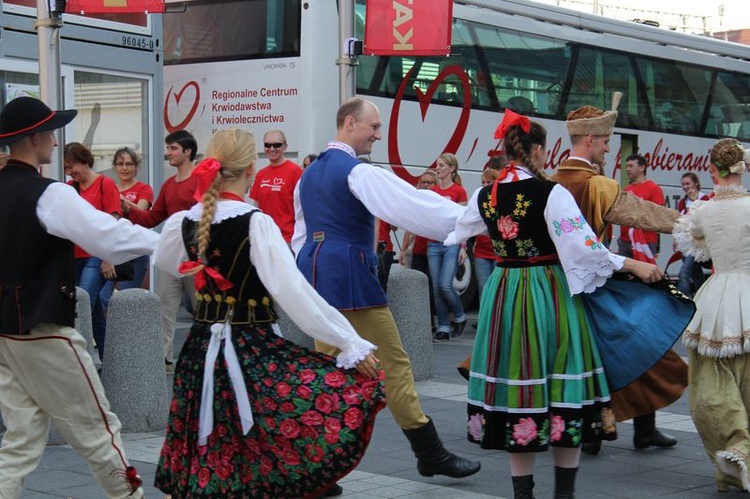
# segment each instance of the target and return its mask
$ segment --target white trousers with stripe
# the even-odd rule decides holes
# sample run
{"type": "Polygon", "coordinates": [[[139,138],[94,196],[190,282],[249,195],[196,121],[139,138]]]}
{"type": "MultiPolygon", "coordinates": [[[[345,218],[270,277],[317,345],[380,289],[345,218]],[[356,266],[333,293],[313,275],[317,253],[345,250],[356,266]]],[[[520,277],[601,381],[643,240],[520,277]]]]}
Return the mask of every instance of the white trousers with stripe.
{"type": "Polygon", "coordinates": [[[39,464],[48,439],[49,422],[53,420],[65,439],[89,464],[95,477],[108,498],[143,497],[142,489],[132,490],[124,475],[127,464],[120,436],[121,421],[111,411],[93,361],[86,350],[85,340],[75,329],[52,324],[39,324],[27,335],[0,335],[0,409],[6,430],[0,449],[0,499],[17,499],[20,495],[24,480],[39,464]]]}

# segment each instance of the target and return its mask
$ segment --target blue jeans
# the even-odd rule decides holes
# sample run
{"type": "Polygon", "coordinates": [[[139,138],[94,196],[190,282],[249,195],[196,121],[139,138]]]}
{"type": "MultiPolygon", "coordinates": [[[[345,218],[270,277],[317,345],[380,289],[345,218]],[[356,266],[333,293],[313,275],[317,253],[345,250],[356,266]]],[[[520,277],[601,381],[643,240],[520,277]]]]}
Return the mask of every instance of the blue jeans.
{"type": "Polygon", "coordinates": [[[438,319],[438,332],[450,333],[450,320],[449,313],[453,312],[455,322],[462,322],[466,320],[460,297],[453,287],[453,283],[458,267],[458,256],[460,249],[460,245],[446,246],[439,242],[429,242],[427,249],[428,263],[432,279],[435,303],[438,319]]]}
{"type": "Polygon", "coordinates": [[[100,297],[100,293],[107,281],[101,273],[100,269],[101,259],[92,256],[87,258],[75,258],[76,284],[87,291],[90,299],[92,326],[93,337],[96,343],[100,360],[103,360],[106,328],[106,320],[104,311],[100,297]]]}
{"type": "Polygon", "coordinates": [[[496,266],[496,262],[494,259],[476,258],[474,260],[475,273],[476,273],[478,289],[480,300],[486,283],[496,266]]]}
{"type": "Polygon", "coordinates": [[[100,298],[105,314],[108,308],[108,305],[115,288],[122,290],[136,288],[140,288],[150,263],[148,255],[144,255],[133,260],[134,270],[134,276],[133,280],[115,282],[117,281],[107,281],[100,293],[100,298]]]}
{"type": "Polygon", "coordinates": [[[682,261],[682,265],[679,272],[679,277],[677,286],[680,291],[689,296],[692,296],[692,286],[697,291],[703,283],[705,279],[702,268],[699,264],[696,263],[693,256],[685,256],[682,261]]]}

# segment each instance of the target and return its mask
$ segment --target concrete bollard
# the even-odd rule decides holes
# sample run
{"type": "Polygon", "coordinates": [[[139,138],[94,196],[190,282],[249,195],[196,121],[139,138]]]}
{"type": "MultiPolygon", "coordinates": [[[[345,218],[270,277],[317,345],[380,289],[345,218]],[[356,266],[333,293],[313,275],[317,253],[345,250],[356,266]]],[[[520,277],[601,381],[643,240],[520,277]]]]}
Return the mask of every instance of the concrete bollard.
{"type": "Polygon", "coordinates": [[[407,269],[395,263],[391,268],[388,283],[388,294],[389,305],[400,334],[404,348],[410,358],[414,377],[417,382],[434,378],[434,359],[430,319],[429,288],[428,280],[426,275],[416,270],[407,269]]]}
{"type": "Polygon", "coordinates": [[[166,427],[169,407],[168,392],[163,356],[163,337],[161,329],[160,299],[152,292],[141,289],[128,289],[114,294],[109,304],[106,335],[107,339],[102,372],[102,382],[112,410],[120,418],[123,432],[137,432],[162,431],[166,427]]]}
{"type": "MultiPolygon", "coordinates": [[[[430,326],[430,315],[428,279],[423,273],[405,268],[399,265],[392,265],[388,286],[388,295],[389,305],[400,333],[404,348],[411,360],[415,380],[427,380],[434,378],[434,364],[432,338],[430,326]]],[[[276,307],[279,314],[279,325],[284,337],[292,342],[310,349],[314,349],[314,341],[299,329],[280,307],[276,307]]]]}

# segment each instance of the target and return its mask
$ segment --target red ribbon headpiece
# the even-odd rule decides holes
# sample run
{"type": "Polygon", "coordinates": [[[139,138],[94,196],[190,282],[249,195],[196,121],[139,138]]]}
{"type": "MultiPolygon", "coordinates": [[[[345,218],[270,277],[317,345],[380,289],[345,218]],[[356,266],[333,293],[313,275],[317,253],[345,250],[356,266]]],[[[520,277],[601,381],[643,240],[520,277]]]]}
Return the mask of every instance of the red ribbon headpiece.
{"type": "Polygon", "coordinates": [[[506,108],[503,120],[497,128],[494,135],[494,139],[504,139],[511,127],[516,125],[521,127],[521,128],[525,133],[529,133],[530,129],[530,121],[528,117],[519,114],[511,110],[506,108]]]}
{"type": "Polygon", "coordinates": [[[193,171],[191,175],[197,178],[198,185],[193,198],[198,202],[202,201],[203,196],[210,188],[221,168],[220,162],[214,158],[206,158],[199,163],[193,171]]]}

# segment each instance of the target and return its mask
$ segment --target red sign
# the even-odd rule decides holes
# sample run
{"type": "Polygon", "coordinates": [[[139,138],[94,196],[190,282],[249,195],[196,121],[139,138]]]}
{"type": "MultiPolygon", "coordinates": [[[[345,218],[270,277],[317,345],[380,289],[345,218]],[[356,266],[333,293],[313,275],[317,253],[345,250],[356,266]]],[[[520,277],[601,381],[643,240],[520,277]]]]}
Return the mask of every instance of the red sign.
{"type": "Polygon", "coordinates": [[[164,0],[68,0],[65,10],[66,13],[85,15],[91,13],[161,13],[165,12],[165,4],[164,0]]]}
{"type": "Polygon", "coordinates": [[[450,52],[453,0],[367,0],[366,5],[365,36],[363,54],[368,55],[378,55],[447,56],[450,52]]]}

